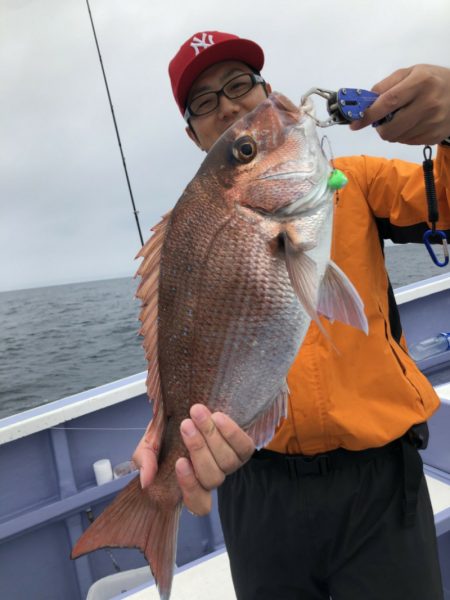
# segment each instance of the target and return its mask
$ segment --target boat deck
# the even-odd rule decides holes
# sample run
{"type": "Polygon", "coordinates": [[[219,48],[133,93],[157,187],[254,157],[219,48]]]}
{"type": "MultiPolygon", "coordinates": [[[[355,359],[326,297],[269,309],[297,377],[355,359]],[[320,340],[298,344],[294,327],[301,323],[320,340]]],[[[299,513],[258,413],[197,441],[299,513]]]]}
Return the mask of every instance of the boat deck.
{"type": "MultiPolygon", "coordinates": [[[[233,587],[229,565],[228,557],[225,551],[221,550],[210,555],[205,559],[201,559],[185,565],[176,572],[172,589],[171,600],[213,600],[232,600],[236,598],[233,587]]],[[[436,527],[442,531],[450,531],[450,480],[446,482],[439,478],[426,473],[426,478],[435,517],[436,527]]],[[[143,584],[134,590],[116,597],[111,600],[161,600],[155,584],[143,584]]]]}

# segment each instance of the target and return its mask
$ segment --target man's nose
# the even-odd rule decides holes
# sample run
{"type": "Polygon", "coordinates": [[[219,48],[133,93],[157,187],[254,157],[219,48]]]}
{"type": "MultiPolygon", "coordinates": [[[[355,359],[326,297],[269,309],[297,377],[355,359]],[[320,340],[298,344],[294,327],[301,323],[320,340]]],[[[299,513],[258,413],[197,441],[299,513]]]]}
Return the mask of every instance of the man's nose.
{"type": "Polygon", "coordinates": [[[234,115],[238,113],[240,109],[240,106],[237,100],[228,98],[223,94],[219,97],[218,116],[221,118],[225,118],[231,115],[234,115]]]}

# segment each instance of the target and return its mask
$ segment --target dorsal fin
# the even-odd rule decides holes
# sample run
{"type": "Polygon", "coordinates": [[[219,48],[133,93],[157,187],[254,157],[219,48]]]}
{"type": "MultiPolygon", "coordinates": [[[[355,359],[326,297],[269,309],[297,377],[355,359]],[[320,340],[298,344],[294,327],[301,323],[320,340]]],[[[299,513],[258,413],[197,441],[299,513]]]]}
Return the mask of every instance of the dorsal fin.
{"type": "Polygon", "coordinates": [[[144,337],[143,344],[149,367],[146,383],[148,395],[153,404],[153,418],[145,437],[152,438],[152,446],[157,454],[163,429],[162,393],[158,360],[158,303],[159,281],[161,251],[163,244],[167,227],[171,216],[171,212],[165,214],[160,222],[152,228],[153,234],[137,254],[136,258],[143,257],[143,260],[135,276],[141,276],[141,281],[136,292],[136,297],[140,299],[142,303],[139,319],[143,323],[139,332],[144,337]]]}

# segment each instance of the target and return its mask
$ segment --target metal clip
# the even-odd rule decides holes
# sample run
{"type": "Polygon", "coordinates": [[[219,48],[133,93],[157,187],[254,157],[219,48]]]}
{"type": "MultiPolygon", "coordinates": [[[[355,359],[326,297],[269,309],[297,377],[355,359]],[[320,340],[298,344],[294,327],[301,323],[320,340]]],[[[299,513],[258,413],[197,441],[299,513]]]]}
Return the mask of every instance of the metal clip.
{"type": "Polygon", "coordinates": [[[318,95],[327,100],[327,110],[330,116],[327,120],[320,120],[311,113],[306,113],[313,119],[317,126],[324,127],[328,127],[337,124],[349,123],[348,121],[342,120],[339,114],[334,111],[337,100],[337,92],[330,90],[314,87],[316,88],[312,88],[301,97],[301,105],[305,104],[308,97],[314,94],[318,95]],[[333,107],[333,110],[330,108],[333,107]]]}
{"type": "MultiPolygon", "coordinates": [[[[373,104],[378,97],[377,93],[362,89],[356,88],[341,88],[336,91],[329,90],[321,88],[311,88],[308,92],[303,95],[301,99],[301,105],[305,104],[307,98],[311,95],[315,94],[327,99],[327,110],[330,116],[327,120],[318,120],[314,115],[307,113],[315,122],[319,127],[328,127],[337,124],[348,124],[363,118],[366,110],[373,104]]],[[[392,112],[372,125],[375,127],[391,120],[393,116],[392,112]]]]}
{"type": "Polygon", "coordinates": [[[446,266],[449,262],[449,255],[448,244],[445,232],[440,230],[430,229],[425,232],[423,236],[423,241],[428,251],[430,256],[433,261],[437,266],[442,267],[446,266]],[[431,245],[430,238],[435,236],[440,237],[442,241],[443,250],[444,258],[443,262],[440,262],[435,253],[431,245]]]}

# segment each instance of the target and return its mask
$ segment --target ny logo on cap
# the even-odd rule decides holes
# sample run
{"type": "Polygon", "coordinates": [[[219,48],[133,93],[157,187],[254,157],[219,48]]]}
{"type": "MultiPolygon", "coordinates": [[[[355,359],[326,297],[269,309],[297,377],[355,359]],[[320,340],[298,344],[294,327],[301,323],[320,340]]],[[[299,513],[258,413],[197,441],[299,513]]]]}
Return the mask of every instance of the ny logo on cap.
{"type": "Polygon", "coordinates": [[[196,57],[200,52],[200,48],[206,49],[208,47],[213,45],[214,43],[212,34],[202,33],[202,37],[200,40],[198,36],[193,37],[192,41],[190,45],[195,51],[196,57]]]}

